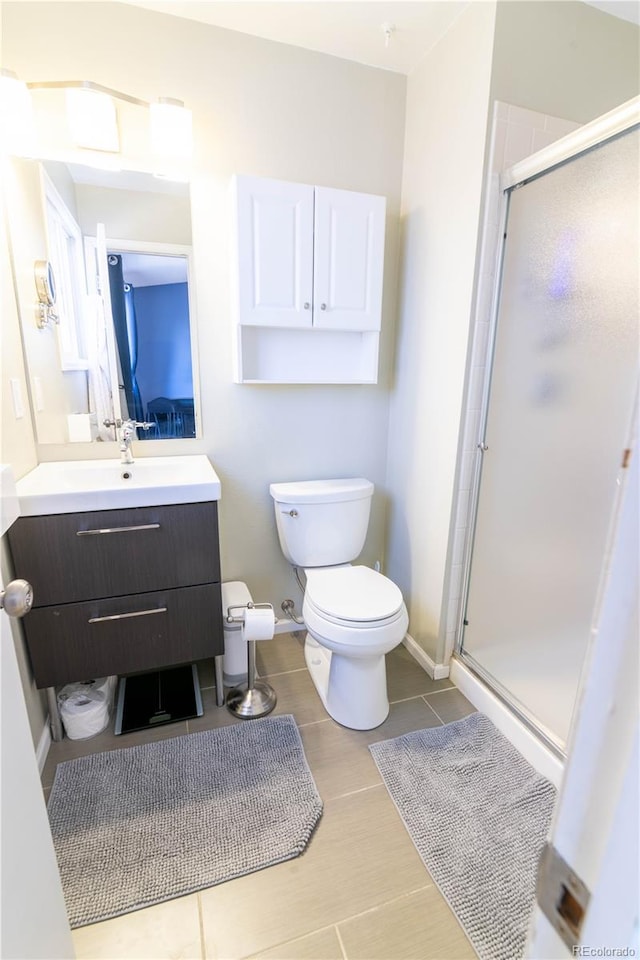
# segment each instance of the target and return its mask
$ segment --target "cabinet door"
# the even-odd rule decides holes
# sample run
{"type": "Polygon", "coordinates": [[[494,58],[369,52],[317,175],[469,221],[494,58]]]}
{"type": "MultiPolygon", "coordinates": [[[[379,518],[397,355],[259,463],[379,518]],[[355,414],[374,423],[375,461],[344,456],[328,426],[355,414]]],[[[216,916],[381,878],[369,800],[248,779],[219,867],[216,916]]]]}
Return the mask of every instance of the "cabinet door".
{"type": "Polygon", "coordinates": [[[333,330],[376,331],[380,329],[381,317],[386,202],[384,197],[326,188],[315,187],[314,299],[313,323],[317,328],[333,330]]]}
{"type": "Polygon", "coordinates": [[[238,258],[237,268],[239,319],[241,325],[288,327],[310,327],[312,323],[313,262],[313,186],[260,178],[238,176],[235,183],[236,201],[238,258]]]}
{"type": "Polygon", "coordinates": [[[193,503],[17,518],[8,535],[16,575],[30,581],[34,591],[34,603],[37,607],[218,581],[220,577],[218,538],[217,507],[215,502],[193,503]]]}
{"type": "Polygon", "coordinates": [[[25,633],[36,686],[40,688],[116,674],[150,671],[163,667],[215,656],[224,653],[223,627],[220,583],[213,583],[184,588],[37,608],[32,610],[25,622],[25,633]]]}

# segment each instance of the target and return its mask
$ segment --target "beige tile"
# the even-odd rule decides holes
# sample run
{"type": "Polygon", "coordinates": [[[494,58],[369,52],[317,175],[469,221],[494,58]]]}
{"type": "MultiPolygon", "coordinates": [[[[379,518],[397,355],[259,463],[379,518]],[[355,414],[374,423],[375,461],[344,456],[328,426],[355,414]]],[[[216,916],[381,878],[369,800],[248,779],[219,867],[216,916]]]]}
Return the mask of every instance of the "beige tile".
{"type": "Polygon", "coordinates": [[[411,655],[403,645],[399,646],[386,656],[387,685],[389,700],[394,701],[422,695],[451,687],[452,683],[448,679],[434,681],[429,676],[411,655]]]}
{"type": "Polygon", "coordinates": [[[461,719],[476,711],[476,709],[455,686],[454,688],[433,694],[425,697],[425,700],[438,716],[445,724],[451,722],[461,719]]]}
{"type": "Polygon", "coordinates": [[[451,910],[434,885],[384,905],[372,911],[339,924],[338,928],[348,960],[476,960],[476,954],[451,910]]]}
{"type": "Polygon", "coordinates": [[[258,672],[262,677],[306,668],[303,641],[304,634],[300,634],[299,639],[291,634],[276,635],[272,640],[265,641],[257,644],[256,653],[256,663],[258,672]]]}
{"type": "Polygon", "coordinates": [[[74,930],[72,936],[77,960],[202,960],[203,955],[201,942],[197,894],[193,894],[96,924],[74,930]]]}
{"type": "Polygon", "coordinates": [[[268,681],[276,692],[277,700],[274,714],[293,714],[298,725],[315,722],[327,718],[327,714],[317,693],[307,669],[271,676],[268,681]]]}
{"type": "Polygon", "coordinates": [[[202,717],[191,718],[187,723],[189,733],[200,732],[204,730],[214,729],[240,722],[250,722],[236,718],[229,712],[225,706],[218,707],[216,703],[216,693],[215,688],[209,688],[201,691],[204,713],[202,717]]]}
{"type": "Polygon", "coordinates": [[[181,736],[187,734],[187,725],[185,721],[168,724],[150,729],[116,736],[113,732],[113,720],[109,728],[97,736],[84,740],[72,740],[66,737],[61,741],[52,743],[50,747],[41,777],[42,786],[52,786],[56,767],[58,763],[96,753],[126,748],[181,736]]]}
{"type": "Polygon", "coordinates": [[[304,854],[295,859],[220,885],[201,892],[206,955],[213,957],[245,957],[323,928],[423,886],[428,880],[428,875],[384,787],[380,786],[326,802],[322,819],[304,854]]]}
{"type": "Polygon", "coordinates": [[[345,960],[335,928],[331,927],[301,938],[285,943],[254,956],[253,960],[345,960]]]}
{"type": "Polygon", "coordinates": [[[411,731],[440,725],[440,721],[421,698],[391,704],[390,714],[384,724],[371,731],[356,731],[342,727],[331,719],[304,726],[300,730],[307,758],[320,793],[325,800],[380,783],[381,779],[368,748],[370,743],[392,738],[411,731]]]}

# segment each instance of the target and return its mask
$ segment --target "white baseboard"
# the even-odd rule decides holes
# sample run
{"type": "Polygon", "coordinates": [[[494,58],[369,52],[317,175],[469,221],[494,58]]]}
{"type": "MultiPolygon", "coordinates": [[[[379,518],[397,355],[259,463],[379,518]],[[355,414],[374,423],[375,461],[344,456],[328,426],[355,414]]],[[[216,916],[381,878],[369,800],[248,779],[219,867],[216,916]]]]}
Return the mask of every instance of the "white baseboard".
{"type": "Polygon", "coordinates": [[[36,757],[38,765],[39,773],[42,774],[51,744],[51,737],[49,717],[48,714],[45,720],[45,724],[36,749],[36,757]]]}
{"type": "Polygon", "coordinates": [[[543,776],[559,787],[562,777],[564,765],[562,760],[558,757],[500,700],[495,696],[491,690],[462,663],[454,658],[451,663],[451,680],[460,691],[480,711],[486,715],[529,763],[543,776]]]}
{"type": "Polygon", "coordinates": [[[413,657],[423,668],[431,678],[436,680],[449,678],[449,666],[445,664],[437,664],[411,636],[407,633],[402,641],[404,646],[413,657]]]}

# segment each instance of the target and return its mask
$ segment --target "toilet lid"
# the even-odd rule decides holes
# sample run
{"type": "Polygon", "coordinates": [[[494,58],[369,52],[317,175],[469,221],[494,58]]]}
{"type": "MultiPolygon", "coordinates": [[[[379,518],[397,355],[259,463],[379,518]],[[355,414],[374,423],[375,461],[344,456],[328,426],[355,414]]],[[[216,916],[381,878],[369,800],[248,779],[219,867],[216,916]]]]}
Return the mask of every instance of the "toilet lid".
{"type": "Polygon", "coordinates": [[[319,612],[331,617],[348,621],[376,621],[390,617],[399,611],[403,603],[401,591],[393,582],[381,574],[365,566],[343,566],[333,568],[307,569],[306,595],[319,612]]]}

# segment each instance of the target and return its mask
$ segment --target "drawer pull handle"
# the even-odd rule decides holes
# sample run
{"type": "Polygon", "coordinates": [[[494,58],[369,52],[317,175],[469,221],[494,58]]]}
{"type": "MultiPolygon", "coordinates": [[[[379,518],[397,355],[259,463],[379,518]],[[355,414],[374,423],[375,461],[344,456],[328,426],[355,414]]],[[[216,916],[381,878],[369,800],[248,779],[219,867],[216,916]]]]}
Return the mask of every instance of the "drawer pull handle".
{"type": "Polygon", "coordinates": [[[125,613],[105,616],[90,618],[87,623],[96,623],[150,615],[164,613],[168,612],[166,607],[160,607],[146,610],[125,613]]]}
{"type": "Polygon", "coordinates": [[[111,528],[81,530],[76,532],[77,536],[97,535],[146,530],[159,529],[160,527],[160,523],[151,523],[149,524],[136,525],[111,528]]]}

